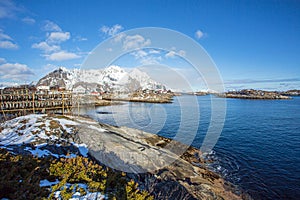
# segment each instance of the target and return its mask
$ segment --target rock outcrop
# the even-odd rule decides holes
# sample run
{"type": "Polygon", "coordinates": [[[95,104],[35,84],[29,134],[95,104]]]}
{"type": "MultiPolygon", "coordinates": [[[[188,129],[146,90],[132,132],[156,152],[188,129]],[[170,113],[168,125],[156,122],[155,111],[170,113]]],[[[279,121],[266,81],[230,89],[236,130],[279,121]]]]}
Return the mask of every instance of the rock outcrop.
{"type": "Polygon", "coordinates": [[[225,181],[217,174],[205,168],[205,160],[202,160],[199,150],[187,146],[175,141],[138,130],[125,127],[118,127],[101,124],[94,124],[92,128],[89,124],[81,124],[78,133],[79,139],[88,146],[90,155],[103,164],[115,169],[128,171],[129,176],[139,182],[141,187],[147,189],[157,199],[243,199],[241,195],[235,194],[233,186],[225,181]],[[186,151],[180,156],[178,156],[178,149],[183,149],[186,151]]]}
{"type": "MultiPolygon", "coordinates": [[[[201,152],[197,149],[169,139],[135,129],[124,127],[117,127],[99,123],[88,118],[72,116],[27,115],[27,116],[17,118],[1,124],[0,135],[0,149],[3,148],[14,154],[26,155],[31,154],[43,158],[59,159],[62,158],[74,158],[80,155],[96,161],[111,170],[112,178],[117,174],[121,174],[127,180],[134,180],[139,186],[139,190],[146,191],[156,199],[251,199],[242,195],[236,191],[234,186],[224,180],[222,177],[206,168],[206,162],[202,157],[201,152]]],[[[107,188],[114,188],[108,185],[107,188]]],[[[107,190],[107,194],[111,193],[107,190]]]]}

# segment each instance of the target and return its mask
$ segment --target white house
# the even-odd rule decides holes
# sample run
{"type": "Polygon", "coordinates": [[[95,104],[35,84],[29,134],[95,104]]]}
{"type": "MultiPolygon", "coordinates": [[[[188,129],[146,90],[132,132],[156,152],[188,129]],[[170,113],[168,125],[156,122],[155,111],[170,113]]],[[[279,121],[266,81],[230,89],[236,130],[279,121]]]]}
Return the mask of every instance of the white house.
{"type": "Polygon", "coordinates": [[[86,88],[85,88],[81,85],[76,86],[78,87],[73,88],[73,92],[72,90],[73,93],[81,94],[85,94],[86,92],[86,88]]]}
{"type": "Polygon", "coordinates": [[[42,85],[38,86],[37,85],[37,90],[50,90],[50,86],[42,85]]]}

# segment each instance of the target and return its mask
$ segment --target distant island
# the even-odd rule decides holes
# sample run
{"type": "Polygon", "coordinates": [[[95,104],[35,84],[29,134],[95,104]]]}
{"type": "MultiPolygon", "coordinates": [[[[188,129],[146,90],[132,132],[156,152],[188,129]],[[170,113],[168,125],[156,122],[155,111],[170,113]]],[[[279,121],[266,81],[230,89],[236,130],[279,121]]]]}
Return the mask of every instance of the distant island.
{"type": "Polygon", "coordinates": [[[300,90],[289,90],[287,91],[279,93],[282,95],[291,96],[300,96],[300,90]]]}
{"type": "Polygon", "coordinates": [[[278,99],[291,99],[290,95],[291,96],[298,95],[300,94],[300,90],[291,90],[283,92],[273,91],[256,90],[252,89],[242,89],[244,90],[236,91],[231,91],[220,94],[217,94],[218,97],[229,98],[249,99],[265,99],[265,100],[269,99],[273,100],[278,99]]]}
{"type": "MultiPolygon", "coordinates": [[[[293,95],[294,96],[300,96],[300,90],[295,90],[297,89],[292,90],[282,91],[268,91],[264,90],[248,89],[241,89],[243,90],[233,91],[228,91],[223,93],[219,93],[215,91],[202,91],[190,92],[180,93],[180,95],[192,95],[201,96],[210,95],[214,95],[221,98],[230,98],[249,99],[266,99],[274,100],[279,99],[277,100],[284,99],[291,99],[293,95]]],[[[179,94],[175,95],[178,96],[178,95],[179,94]]]]}

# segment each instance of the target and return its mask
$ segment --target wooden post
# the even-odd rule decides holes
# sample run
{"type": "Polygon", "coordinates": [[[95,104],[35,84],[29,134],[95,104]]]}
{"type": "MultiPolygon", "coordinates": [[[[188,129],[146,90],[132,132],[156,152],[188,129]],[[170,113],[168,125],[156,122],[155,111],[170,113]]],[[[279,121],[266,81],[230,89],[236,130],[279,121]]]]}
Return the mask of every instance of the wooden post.
{"type": "Polygon", "coordinates": [[[64,116],[64,91],[62,91],[62,113],[64,116]]]}
{"type": "MultiPolygon", "coordinates": [[[[6,120],[6,117],[5,112],[2,107],[2,111],[4,119],[6,120]]],[[[5,105],[3,104],[2,104],[3,106],[5,105]]]]}
{"type": "Polygon", "coordinates": [[[72,98],[72,95],[70,91],[68,91],[68,113],[71,114],[72,98]],[[70,98],[70,99],[69,100],[69,98],[70,98]]]}
{"type": "Polygon", "coordinates": [[[33,103],[33,114],[35,114],[35,92],[32,93],[33,103]]]}
{"type": "Polygon", "coordinates": [[[26,98],[27,94],[28,96],[28,91],[27,88],[24,95],[23,93],[22,102],[23,106],[22,104],[23,110],[23,115],[26,115],[26,110],[25,107],[26,109],[25,101],[27,101],[26,98]]]}
{"type": "Polygon", "coordinates": [[[4,104],[3,99],[5,98],[3,94],[3,89],[1,92],[1,102],[3,106],[2,108],[1,108],[4,119],[6,120],[6,118],[5,113],[3,107],[4,109],[4,104]]]}
{"type": "Polygon", "coordinates": [[[68,100],[69,98],[68,103],[68,114],[71,115],[72,115],[72,110],[73,112],[72,108],[73,104],[72,105],[73,97],[69,89],[68,91],[68,100]]]}
{"type": "Polygon", "coordinates": [[[79,104],[80,98],[79,100],[79,95],[77,93],[77,103],[78,109],[77,114],[79,117],[79,108],[80,108],[79,104]]]}

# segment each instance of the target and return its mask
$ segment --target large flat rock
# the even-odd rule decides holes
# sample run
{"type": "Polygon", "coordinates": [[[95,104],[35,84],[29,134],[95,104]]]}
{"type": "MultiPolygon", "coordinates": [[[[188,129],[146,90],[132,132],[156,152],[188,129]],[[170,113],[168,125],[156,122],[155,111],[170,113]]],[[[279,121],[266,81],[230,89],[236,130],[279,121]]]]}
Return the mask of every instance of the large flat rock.
{"type": "Polygon", "coordinates": [[[87,145],[89,150],[89,154],[103,164],[114,169],[126,172],[138,180],[144,179],[138,182],[154,195],[158,199],[169,199],[174,197],[174,195],[182,199],[242,199],[242,196],[235,194],[233,186],[226,182],[217,174],[206,169],[204,161],[199,160],[199,150],[182,144],[178,142],[139,130],[123,127],[116,127],[93,122],[81,120],[81,124],[78,128],[78,133],[79,139],[87,145]]]}

